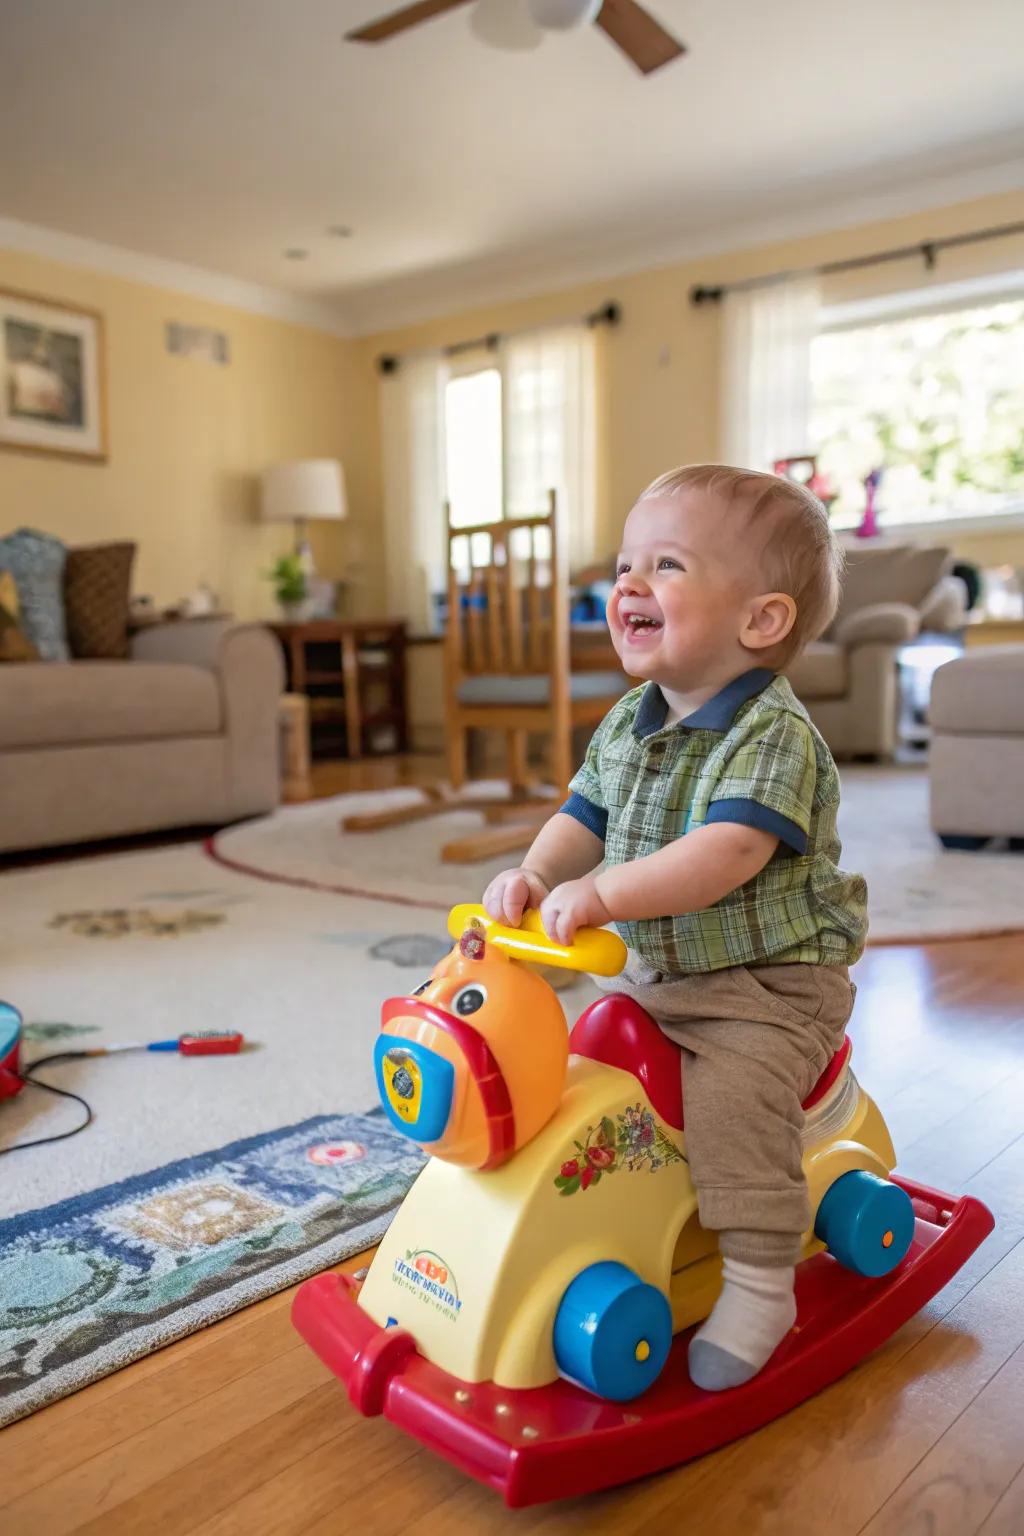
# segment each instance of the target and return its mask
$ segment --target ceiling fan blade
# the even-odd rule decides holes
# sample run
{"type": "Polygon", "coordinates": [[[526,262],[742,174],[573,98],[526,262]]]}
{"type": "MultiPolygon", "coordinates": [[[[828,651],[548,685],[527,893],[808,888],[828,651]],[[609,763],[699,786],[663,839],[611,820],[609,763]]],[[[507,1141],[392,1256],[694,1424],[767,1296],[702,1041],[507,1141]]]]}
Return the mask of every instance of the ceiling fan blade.
{"type": "Polygon", "coordinates": [[[419,0],[346,35],[346,41],[373,43],[384,41],[418,24],[469,2],[469,0],[419,0]]]}
{"type": "Polygon", "coordinates": [[[595,22],[627,56],[644,75],[649,74],[687,52],[685,47],[674,38],[635,0],[605,0],[595,22]]]}

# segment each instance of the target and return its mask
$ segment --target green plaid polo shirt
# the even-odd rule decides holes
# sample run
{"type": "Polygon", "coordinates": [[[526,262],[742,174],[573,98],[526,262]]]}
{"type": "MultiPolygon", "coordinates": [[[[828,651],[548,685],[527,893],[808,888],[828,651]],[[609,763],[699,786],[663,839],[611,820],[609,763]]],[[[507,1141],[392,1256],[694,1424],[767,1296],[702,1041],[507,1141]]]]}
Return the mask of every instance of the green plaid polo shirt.
{"type": "Polygon", "coordinates": [[[721,820],[762,829],[780,838],[776,852],[758,875],[705,910],[616,924],[624,940],[651,965],[670,974],[710,971],[736,965],[775,963],[850,964],[862,954],[867,926],[864,878],[838,868],[841,846],[835,828],[841,788],[832,755],[785,679],[759,667],[739,676],[684,720],[666,724],[668,706],[657,684],[649,683],[628,692],[599,724],[563,809],[604,840],[607,866],[643,858],[690,831],[721,820]]]}

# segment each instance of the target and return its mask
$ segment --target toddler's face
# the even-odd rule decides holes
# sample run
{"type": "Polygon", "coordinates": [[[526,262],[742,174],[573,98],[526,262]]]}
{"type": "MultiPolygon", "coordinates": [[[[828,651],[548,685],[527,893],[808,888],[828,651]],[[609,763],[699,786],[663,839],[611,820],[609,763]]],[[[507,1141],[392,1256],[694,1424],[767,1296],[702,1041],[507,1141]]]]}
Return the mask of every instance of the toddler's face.
{"type": "Polygon", "coordinates": [[[721,507],[703,492],[687,491],[638,501],[627,517],[617,568],[617,580],[606,609],[612,640],[628,674],[679,689],[700,684],[734,661],[737,673],[756,661],[742,647],[739,636],[749,612],[749,599],[758,590],[756,564],[748,552],[735,548],[721,507]]]}

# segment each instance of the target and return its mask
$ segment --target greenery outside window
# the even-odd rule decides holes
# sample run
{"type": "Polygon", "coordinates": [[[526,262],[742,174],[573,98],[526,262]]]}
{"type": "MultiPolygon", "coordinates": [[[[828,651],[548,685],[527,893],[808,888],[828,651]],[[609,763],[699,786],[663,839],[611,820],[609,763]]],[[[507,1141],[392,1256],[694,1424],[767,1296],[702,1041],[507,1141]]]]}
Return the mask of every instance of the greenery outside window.
{"type": "Polygon", "coordinates": [[[864,506],[863,478],[876,466],[885,470],[877,501],[883,526],[983,517],[1024,510],[1024,297],[823,330],[811,344],[812,393],[811,436],[817,447],[819,470],[830,479],[838,494],[831,513],[836,527],[852,527],[860,521],[864,506]]]}

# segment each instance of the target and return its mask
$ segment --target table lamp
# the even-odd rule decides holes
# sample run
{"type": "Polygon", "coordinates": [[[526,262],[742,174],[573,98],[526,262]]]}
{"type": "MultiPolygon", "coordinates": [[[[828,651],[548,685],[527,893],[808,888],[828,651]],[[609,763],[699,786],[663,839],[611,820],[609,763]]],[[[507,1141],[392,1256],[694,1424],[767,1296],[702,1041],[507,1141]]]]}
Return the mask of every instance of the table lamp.
{"type": "Polygon", "coordinates": [[[316,573],[306,530],[307,521],[313,519],[342,520],[348,515],[343,467],[338,460],[317,459],[282,463],[265,470],[262,480],[261,515],[262,521],[292,521],[295,526],[295,550],[308,582],[316,573]]]}

